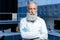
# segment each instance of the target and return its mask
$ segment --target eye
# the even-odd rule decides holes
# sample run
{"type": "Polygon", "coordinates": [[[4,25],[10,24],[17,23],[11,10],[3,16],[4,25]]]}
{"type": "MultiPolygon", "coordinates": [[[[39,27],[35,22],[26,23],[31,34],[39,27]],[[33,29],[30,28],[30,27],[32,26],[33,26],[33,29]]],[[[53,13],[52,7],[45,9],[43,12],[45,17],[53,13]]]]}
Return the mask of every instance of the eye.
{"type": "Polygon", "coordinates": [[[32,10],[32,8],[29,8],[29,10],[32,10]]]}
{"type": "Polygon", "coordinates": [[[36,10],[36,8],[33,9],[36,10]]]}

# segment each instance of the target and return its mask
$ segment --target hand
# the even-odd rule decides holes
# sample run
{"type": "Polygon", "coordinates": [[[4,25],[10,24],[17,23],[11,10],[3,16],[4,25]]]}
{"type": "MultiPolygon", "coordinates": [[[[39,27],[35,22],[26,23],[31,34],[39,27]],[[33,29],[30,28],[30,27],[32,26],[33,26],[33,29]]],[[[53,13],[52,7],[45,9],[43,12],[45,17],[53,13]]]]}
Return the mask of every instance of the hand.
{"type": "Polygon", "coordinates": [[[25,27],[22,29],[24,32],[29,32],[29,29],[25,27]]]}

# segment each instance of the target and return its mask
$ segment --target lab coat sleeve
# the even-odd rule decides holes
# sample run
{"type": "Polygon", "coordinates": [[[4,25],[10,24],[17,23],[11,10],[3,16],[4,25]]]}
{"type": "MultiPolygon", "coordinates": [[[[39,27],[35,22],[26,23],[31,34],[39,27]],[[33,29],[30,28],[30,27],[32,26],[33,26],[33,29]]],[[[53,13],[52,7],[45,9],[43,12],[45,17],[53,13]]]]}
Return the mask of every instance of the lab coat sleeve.
{"type": "Polygon", "coordinates": [[[25,26],[24,20],[21,19],[20,22],[20,33],[22,38],[24,35],[24,30],[23,30],[25,26]]]}
{"type": "Polygon", "coordinates": [[[29,32],[26,26],[26,22],[24,20],[20,20],[20,33],[22,38],[27,38],[29,36],[26,36],[30,33],[29,32]]]}
{"type": "Polygon", "coordinates": [[[40,28],[41,39],[48,39],[48,33],[45,21],[43,19],[41,22],[41,30],[40,28]]]}
{"type": "Polygon", "coordinates": [[[20,32],[22,33],[27,32],[26,22],[22,19],[21,21],[20,19],[20,32]]]}

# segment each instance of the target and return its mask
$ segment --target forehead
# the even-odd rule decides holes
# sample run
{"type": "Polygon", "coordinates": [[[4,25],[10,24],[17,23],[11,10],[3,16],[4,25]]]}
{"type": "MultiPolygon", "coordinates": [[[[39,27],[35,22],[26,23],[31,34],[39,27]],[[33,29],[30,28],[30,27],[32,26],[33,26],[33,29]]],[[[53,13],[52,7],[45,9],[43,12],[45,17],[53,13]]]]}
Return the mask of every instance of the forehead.
{"type": "Polygon", "coordinates": [[[37,8],[37,4],[35,3],[29,3],[28,6],[30,9],[31,7],[34,8],[34,7],[37,8]]]}

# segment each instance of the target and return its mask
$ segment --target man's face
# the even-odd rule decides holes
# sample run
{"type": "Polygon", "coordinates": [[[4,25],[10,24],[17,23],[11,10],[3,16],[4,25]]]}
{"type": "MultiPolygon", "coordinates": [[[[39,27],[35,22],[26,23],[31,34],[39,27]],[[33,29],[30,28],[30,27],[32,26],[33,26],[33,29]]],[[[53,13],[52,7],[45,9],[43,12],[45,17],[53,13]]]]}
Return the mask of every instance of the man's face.
{"type": "Polygon", "coordinates": [[[37,5],[34,3],[30,3],[28,6],[28,13],[32,15],[36,14],[37,12],[37,5]]]}
{"type": "Polygon", "coordinates": [[[30,3],[28,6],[28,10],[27,19],[31,21],[32,21],[36,20],[37,16],[37,5],[34,3],[30,3]]]}

